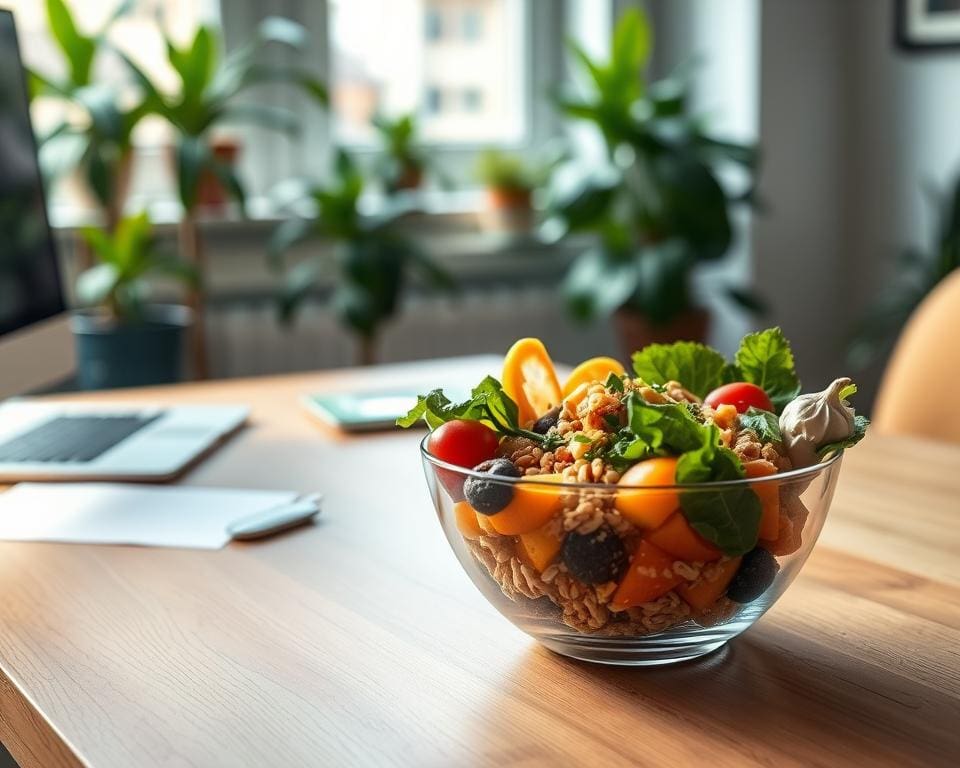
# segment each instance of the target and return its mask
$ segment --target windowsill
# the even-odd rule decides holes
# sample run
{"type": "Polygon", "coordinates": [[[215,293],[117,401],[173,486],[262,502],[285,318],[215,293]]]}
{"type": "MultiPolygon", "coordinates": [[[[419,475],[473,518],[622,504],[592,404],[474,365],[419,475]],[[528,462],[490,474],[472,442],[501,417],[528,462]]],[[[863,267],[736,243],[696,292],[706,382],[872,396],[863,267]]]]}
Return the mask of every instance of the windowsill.
{"type": "MultiPolygon", "coordinates": [[[[485,196],[483,189],[463,191],[426,191],[418,194],[422,214],[416,214],[403,224],[432,257],[460,283],[473,285],[520,284],[554,284],[560,281],[570,261],[589,239],[580,236],[558,243],[545,238],[537,228],[524,232],[508,232],[491,229],[484,224],[485,196]]],[[[213,302],[255,300],[275,294],[280,276],[269,268],[266,256],[268,240],[277,225],[290,216],[281,214],[262,199],[249,202],[249,217],[240,217],[234,208],[221,214],[207,213],[199,218],[206,247],[207,272],[205,285],[208,296],[213,302]]],[[[174,240],[180,216],[180,205],[172,202],[156,204],[149,209],[160,237],[174,240]]],[[[62,242],[69,243],[78,227],[96,222],[73,211],[51,213],[62,242]]],[[[331,275],[335,268],[332,253],[322,240],[311,240],[292,248],[286,260],[291,264],[302,258],[318,257],[331,260],[331,275]]],[[[72,248],[64,248],[68,284],[72,286],[79,266],[72,248]]],[[[364,202],[368,213],[375,213],[379,200],[373,195],[364,202]]]]}

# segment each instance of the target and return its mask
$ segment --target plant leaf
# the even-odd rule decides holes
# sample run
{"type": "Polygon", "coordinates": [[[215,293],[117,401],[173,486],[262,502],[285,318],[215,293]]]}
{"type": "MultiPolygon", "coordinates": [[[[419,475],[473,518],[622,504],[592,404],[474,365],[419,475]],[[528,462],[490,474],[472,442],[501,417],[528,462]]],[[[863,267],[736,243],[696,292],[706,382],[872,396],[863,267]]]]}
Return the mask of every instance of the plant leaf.
{"type": "Polygon", "coordinates": [[[779,413],[788,402],[796,397],[800,391],[800,382],[795,370],[793,356],[789,343],[778,326],[760,332],[749,334],[743,337],[735,358],[742,380],[755,384],[765,391],[779,413]]]}
{"type": "Polygon", "coordinates": [[[750,429],[755,432],[761,442],[782,443],[782,436],[779,425],[779,421],[774,413],[751,406],[748,410],[739,416],[739,424],[742,429],[750,429]]]}
{"type": "Polygon", "coordinates": [[[67,60],[70,74],[70,79],[72,87],[82,87],[90,84],[92,63],[96,50],[96,44],[93,39],[79,32],[74,19],[64,0],[46,0],[46,13],[49,27],[53,37],[67,60]]]}
{"type": "Polygon", "coordinates": [[[635,373],[647,383],[661,385],[671,381],[679,382],[692,393],[702,398],[715,388],[733,380],[730,367],[724,357],[717,351],[703,344],[685,341],[666,345],[662,344],[652,344],[633,354],[632,360],[635,373]]]}

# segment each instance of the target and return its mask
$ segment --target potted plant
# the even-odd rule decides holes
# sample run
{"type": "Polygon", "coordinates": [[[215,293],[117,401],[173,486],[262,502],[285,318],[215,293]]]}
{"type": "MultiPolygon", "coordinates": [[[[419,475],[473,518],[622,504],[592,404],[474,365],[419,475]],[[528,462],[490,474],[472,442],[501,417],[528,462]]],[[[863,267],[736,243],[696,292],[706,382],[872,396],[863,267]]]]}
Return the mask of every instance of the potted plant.
{"type": "Polygon", "coordinates": [[[547,183],[553,168],[566,154],[558,153],[549,161],[527,160],[515,154],[496,149],[488,149],[480,154],[476,166],[476,176],[486,188],[487,205],[485,218],[488,228],[513,232],[529,232],[533,225],[533,194],[547,183]]]}
{"type": "Polygon", "coordinates": [[[278,306],[281,320],[290,322],[305,299],[324,284],[332,290],[331,304],[343,325],[357,336],[357,363],[365,365],[375,361],[378,338],[384,323],[397,312],[403,291],[412,272],[429,284],[444,289],[452,288],[451,278],[398,229],[400,222],[414,211],[408,206],[390,202],[377,216],[361,212],[359,204],[365,183],[359,169],[347,153],[338,151],[331,181],[304,189],[305,202],[314,210],[314,215],[292,218],[280,225],[272,237],[269,250],[272,266],[283,274],[278,306]],[[288,269],[283,257],[290,247],[311,237],[319,237],[332,248],[332,259],[315,256],[300,261],[288,269]]]}
{"type": "Polygon", "coordinates": [[[195,287],[197,278],[193,265],[163,251],[158,245],[146,212],[121,219],[113,233],[91,227],[80,230],[99,263],[80,274],[76,285],[78,301],[85,308],[73,313],[72,325],[77,347],[79,384],[84,390],[176,382],[183,378],[183,336],[191,321],[191,312],[186,306],[148,303],[150,280],[159,277],[171,279],[185,287],[195,287]]]}
{"type": "Polygon", "coordinates": [[[408,114],[392,119],[384,115],[376,115],[371,122],[379,136],[382,152],[376,163],[376,172],[388,194],[419,189],[430,166],[430,162],[426,153],[417,145],[418,137],[418,128],[415,116],[408,114]]]}
{"type": "MultiPolygon", "coordinates": [[[[698,265],[723,259],[733,242],[730,207],[750,200],[757,155],[755,146],[719,140],[705,131],[703,119],[688,110],[688,82],[676,77],[646,85],[640,75],[650,54],[651,31],[639,9],[625,11],[615,27],[609,61],[596,60],[574,44],[571,48],[585,75],[589,90],[585,96],[562,96],[558,103],[567,117],[592,123],[603,137],[607,151],[607,165],[584,176],[575,191],[554,203],[554,211],[565,232],[592,232],[597,242],[576,259],[565,279],[565,291],[572,313],[582,319],[614,313],[625,348],[633,350],[652,342],[682,339],[704,340],[710,323],[707,311],[693,300],[690,277],[698,265]],[[732,164],[740,167],[745,180],[741,193],[734,192],[720,179],[718,168],[732,164]]],[[[729,286],[726,293],[741,306],[756,312],[760,300],[739,286],[729,286]]]]}
{"type": "MultiPolygon", "coordinates": [[[[197,213],[204,202],[216,202],[219,207],[227,195],[245,209],[245,191],[235,167],[240,147],[223,143],[217,132],[224,125],[253,124],[294,135],[299,129],[298,117],[289,110],[249,101],[237,101],[253,87],[273,83],[297,87],[321,103],[327,104],[327,91],[319,79],[298,65],[270,66],[262,60],[266,47],[276,43],[300,52],[306,48],[309,38],[302,26],[288,19],[271,17],[262,21],[253,40],[225,54],[219,35],[213,28],[202,25],[184,48],[166,36],[169,63],[181,82],[173,94],[164,94],[131,59],[125,56],[128,65],[146,94],[148,108],[168,121],[175,128],[176,138],[172,153],[176,184],[183,212],[180,229],[181,252],[195,264],[201,275],[205,270],[204,252],[197,223],[197,213]]],[[[203,297],[197,292],[190,301],[196,317],[193,345],[194,368],[199,378],[206,376],[203,297]]]]}
{"type": "Polygon", "coordinates": [[[69,105],[65,118],[39,142],[46,175],[56,178],[69,173],[76,173],[86,194],[90,195],[103,212],[108,229],[113,229],[121,217],[129,188],[132,163],[132,137],[134,129],[149,110],[144,98],[120,93],[111,86],[93,79],[93,70],[96,60],[108,46],[107,34],[112,24],[129,10],[131,3],[122,3],[98,32],[92,35],[82,34],[64,0],[45,0],[46,20],[53,41],[63,57],[65,73],[61,76],[48,76],[36,70],[28,70],[31,98],[54,98],[69,105]]]}

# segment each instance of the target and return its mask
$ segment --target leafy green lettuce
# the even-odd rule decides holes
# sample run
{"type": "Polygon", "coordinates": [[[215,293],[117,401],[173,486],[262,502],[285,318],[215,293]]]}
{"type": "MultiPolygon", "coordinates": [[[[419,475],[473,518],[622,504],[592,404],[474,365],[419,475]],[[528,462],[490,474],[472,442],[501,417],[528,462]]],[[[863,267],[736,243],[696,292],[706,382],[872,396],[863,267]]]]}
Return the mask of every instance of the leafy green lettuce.
{"type": "Polygon", "coordinates": [[[782,411],[783,407],[800,393],[800,382],[795,370],[793,356],[789,343],[778,326],[759,332],[746,335],[742,340],[735,357],[735,364],[741,380],[752,383],[762,388],[770,398],[777,412],[782,411]]]}
{"type": "Polygon", "coordinates": [[[671,380],[678,381],[691,392],[702,398],[718,386],[735,381],[745,381],[755,384],[765,390],[778,412],[800,392],[800,383],[795,370],[793,355],[788,342],[779,328],[775,327],[745,336],[736,354],[734,364],[729,364],[720,353],[709,347],[695,342],[682,342],[650,345],[632,356],[635,374],[651,385],[662,385],[671,380]]]}
{"type": "MultiPolygon", "coordinates": [[[[650,404],[635,392],[626,398],[627,424],[617,434],[614,442],[602,457],[615,466],[625,467],[639,460],[660,455],[679,455],[675,479],[678,484],[688,484],[740,479],[744,478],[744,469],[738,457],[721,443],[719,430],[714,424],[700,424],[688,406],[680,403],[650,404]]],[[[680,492],[681,510],[694,529],[730,556],[743,554],[754,546],[758,536],[761,507],[758,497],[747,485],[714,490],[700,489],[680,492]]]]}
{"type": "Polygon", "coordinates": [[[686,389],[702,398],[712,390],[721,385],[735,380],[732,368],[719,352],[703,344],[683,341],[670,344],[652,344],[635,353],[632,358],[635,373],[649,384],[661,385],[672,380],[680,382],[686,389]]]}
{"type": "MultiPolygon", "coordinates": [[[[714,490],[687,490],[680,493],[681,509],[688,522],[699,534],[730,556],[742,555],[752,549],[757,541],[762,510],[760,500],[750,487],[743,485],[714,490]]],[[[742,479],[745,473],[741,462],[732,451],[721,445],[719,429],[713,424],[702,428],[702,443],[699,448],[684,453],[678,460],[676,481],[681,484],[701,483],[742,479]]]]}
{"type": "Polygon", "coordinates": [[[401,427],[411,427],[422,418],[431,430],[446,422],[456,419],[474,420],[482,422],[502,435],[522,436],[542,442],[545,436],[523,429],[519,426],[517,405],[503,390],[499,381],[489,375],[476,387],[472,390],[470,399],[460,403],[453,403],[439,388],[419,397],[417,404],[404,416],[397,419],[396,424],[401,427]]]}

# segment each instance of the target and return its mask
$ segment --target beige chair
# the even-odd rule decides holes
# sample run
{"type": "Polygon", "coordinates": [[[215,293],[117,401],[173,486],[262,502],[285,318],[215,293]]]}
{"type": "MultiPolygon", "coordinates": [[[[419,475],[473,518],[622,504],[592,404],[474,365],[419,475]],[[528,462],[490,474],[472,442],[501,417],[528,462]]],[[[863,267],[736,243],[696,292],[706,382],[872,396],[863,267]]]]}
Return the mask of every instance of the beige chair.
{"type": "Polygon", "coordinates": [[[873,428],[884,433],[907,434],[960,443],[960,268],[940,283],[914,312],[903,330],[884,375],[874,411],[873,428]]]}

